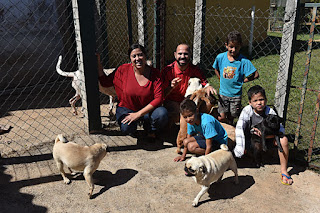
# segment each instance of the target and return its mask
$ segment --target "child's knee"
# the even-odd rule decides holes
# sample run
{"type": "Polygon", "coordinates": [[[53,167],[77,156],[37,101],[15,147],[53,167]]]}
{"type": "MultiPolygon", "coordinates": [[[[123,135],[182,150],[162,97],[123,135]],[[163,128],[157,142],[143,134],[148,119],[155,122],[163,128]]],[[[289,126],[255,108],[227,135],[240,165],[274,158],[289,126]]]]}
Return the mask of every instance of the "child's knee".
{"type": "Polygon", "coordinates": [[[196,148],[197,147],[193,144],[189,143],[188,146],[188,150],[192,153],[194,153],[196,148]]]}
{"type": "Polygon", "coordinates": [[[280,142],[282,146],[288,146],[288,140],[286,136],[285,136],[281,138],[280,137],[280,142]]]}
{"type": "Polygon", "coordinates": [[[189,139],[187,138],[186,137],[183,141],[183,144],[186,148],[189,142],[189,139]]]}

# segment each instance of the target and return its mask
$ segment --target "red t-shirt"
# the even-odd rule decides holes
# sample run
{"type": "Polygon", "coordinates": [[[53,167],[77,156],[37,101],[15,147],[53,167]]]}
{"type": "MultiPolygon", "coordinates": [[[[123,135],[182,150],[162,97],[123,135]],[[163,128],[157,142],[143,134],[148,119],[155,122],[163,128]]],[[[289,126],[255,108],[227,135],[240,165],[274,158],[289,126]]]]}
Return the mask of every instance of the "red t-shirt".
{"type": "Polygon", "coordinates": [[[157,107],[162,104],[163,98],[163,93],[162,82],[160,76],[160,70],[153,68],[151,68],[151,73],[149,81],[144,85],[140,86],[136,80],[133,68],[131,64],[123,64],[116,69],[113,73],[108,76],[104,75],[98,78],[102,86],[107,87],[114,86],[118,97],[120,107],[125,107],[134,111],[138,111],[150,104],[155,107],[157,107]]]}
{"type": "Polygon", "coordinates": [[[184,99],[184,96],[188,86],[188,82],[190,78],[195,77],[199,78],[201,80],[201,84],[204,86],[208,83],[204,76],[202,72],[198,66],[196,66],[190,63],[185,71],[181,71],[176,64],[177,63],[176,61],[171,64],[168,65],[163,69],[161,74],[162,76],[163,85],[164,89],[170,86],[171,82],[173,79],[178,77],[182,79],[182,80],[165,98],[165,100],[169,100],[173,101],[180,102],[184,99]]]}

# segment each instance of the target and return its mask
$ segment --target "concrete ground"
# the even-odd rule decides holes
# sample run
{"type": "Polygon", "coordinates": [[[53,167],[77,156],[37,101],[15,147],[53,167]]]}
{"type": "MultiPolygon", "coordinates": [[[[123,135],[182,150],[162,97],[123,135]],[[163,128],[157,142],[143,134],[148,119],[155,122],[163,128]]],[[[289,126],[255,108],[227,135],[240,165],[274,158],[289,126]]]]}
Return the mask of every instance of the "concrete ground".
{"type": "Polygon", "coordinates": [[[233,174],[230,170],[226,172],[221,182],[212,184],[208,193],[201,198],[199,207],[195,208],[191,205],[194,198],[200,190],[201,186],[196,184],[191,177],[186,177],[183,170],[185,162],[173,162],[176,152],[174,130],[161,136],[151,144],[143,139],[139,139],[121,135],[117,128],[108,128],[104,134],[86,136],[82,134],[69,136],[68,139],[84,145],[89,145],[99,141],[109,145],[110,151],[102,161],[98,169],[94,174],[95,184],[93,199],[87,199],[88,187],[83,177],[80,173],[74,177],[69,185],[65,185],[52,158],[52,150],[54,137],[50,136],[51,140],[45,140],[24,146],[22,142],[12,142],[1,141],[1,153],[7,152],[0,161],[0,212],[156,212],[237,212],[316,212],[320,212],[319,202],[320,175],[305,168],[290,164],[289,170],[295,183],[291,186],[282,185],[280,181],[280,170],[277,157],[268,160],[265,167],[259,169],[252,167],[252,158],[237,159],[240,185],[233,184],[233,174]]]}

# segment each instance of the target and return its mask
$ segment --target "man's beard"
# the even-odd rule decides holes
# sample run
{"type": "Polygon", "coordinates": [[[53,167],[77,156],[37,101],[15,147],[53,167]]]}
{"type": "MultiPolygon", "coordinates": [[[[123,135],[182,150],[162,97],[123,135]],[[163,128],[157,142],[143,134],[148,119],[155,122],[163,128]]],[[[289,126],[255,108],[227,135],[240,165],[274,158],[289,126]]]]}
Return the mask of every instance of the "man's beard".
{"type": "Polygon", "coordinates": [[[180,66],[184,66],[188,64],[190,60],[186,59],[185,58],[185,62],[181,63],[180,64],[180,60],[176,60],[177,62],[180,66]]]}

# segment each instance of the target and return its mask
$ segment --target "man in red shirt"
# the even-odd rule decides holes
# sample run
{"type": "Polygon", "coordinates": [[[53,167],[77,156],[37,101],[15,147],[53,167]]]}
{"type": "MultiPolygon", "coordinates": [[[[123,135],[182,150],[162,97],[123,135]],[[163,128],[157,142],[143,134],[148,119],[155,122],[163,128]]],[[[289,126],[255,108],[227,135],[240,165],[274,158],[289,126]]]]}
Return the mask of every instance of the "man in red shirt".
{"type": "Polygon", "coordinates": [[[217,94],[216,90],[211,86],[209,84],[199,67],[190,63],[191,52],[190,47],[186,44],[179,44],[176,49],[174,55],[176,60],[172,63],[166,66],[161,72],[162,76],[164,91],[165,100],[164,103],[164,107],[166,107],[169,113],[169,117],[170,121],[176,123],[180,121],[179,104],[184,100],[184,96],[186,92],[188,86],[188,82],[190,78],[196,77],[200,79],[202,84],[206,89],[207,93],[217,94]]]}

